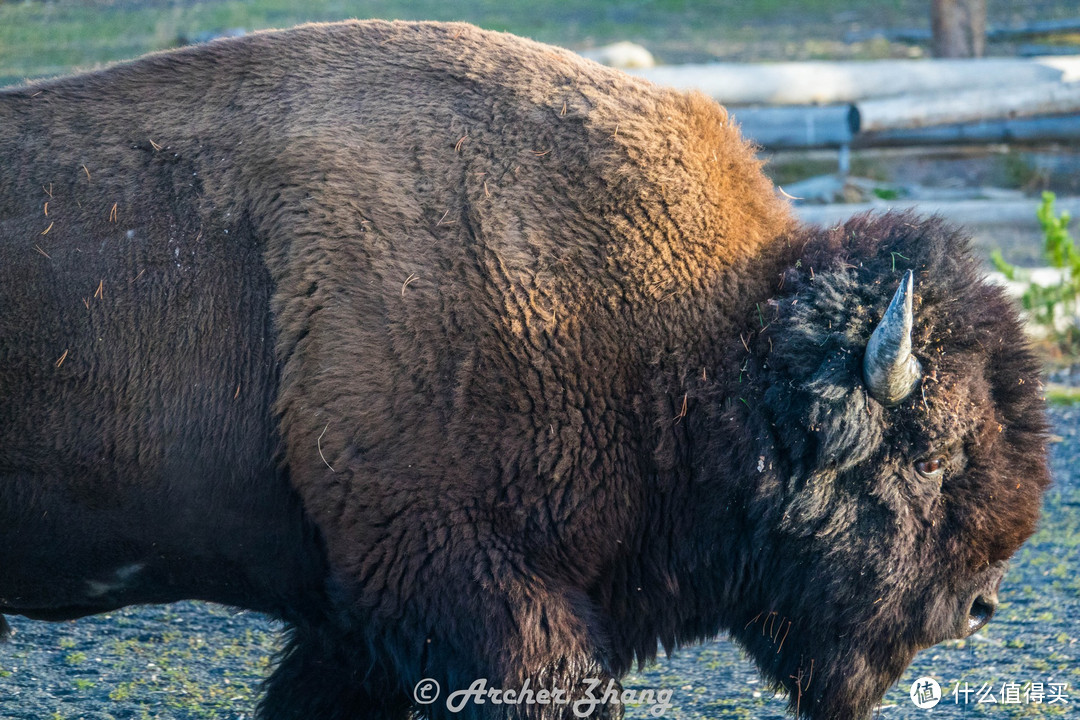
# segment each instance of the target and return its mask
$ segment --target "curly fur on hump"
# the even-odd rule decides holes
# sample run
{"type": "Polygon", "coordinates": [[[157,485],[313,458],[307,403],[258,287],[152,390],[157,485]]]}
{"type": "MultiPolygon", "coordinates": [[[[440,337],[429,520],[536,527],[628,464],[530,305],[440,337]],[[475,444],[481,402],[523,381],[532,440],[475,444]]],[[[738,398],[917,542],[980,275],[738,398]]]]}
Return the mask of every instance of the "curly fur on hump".
{"type": "MultiPolygon", "coordinates": [[[[729,631],[806,718],[864,718],[918,649],[960,634],[973,599],[994,593],[1006,559],[1032,531],[1047,474],[1038,372],[1011,304],[984,279],[963,235],[940,221],[907,215],[863,216],[833,229],[798,228],[724,110],[704,97],[659,88],[551,47],[459,24],[352,22],[256,34],[0,93],[0,382],[7,409],[0,411],[0,529],[0,545],[24,552],[0,558],[0,611],[70,617],[128,603],[199,597],[275,612],[293,626],[259,714],[265,720],[406,717],[417,680],[434,677],[448,691],[485,677],[493,687],[565,688],[579,698],[585,678],[614,678],[666,648],[729,631]],[[886,409],[862,387],[861,355],[904,270],[916,272],[914,348],[927,373],[902,406],[886,409]],[[51,510],[94,538],[51,586],[24,569],[55,530],[27,508],[51,510]],[[107,575],[123,562],[142,564],[99,598],[86,595],[87,572],[107,575]],[[947,465],[940,482],[919,477],[912,464],[932,454],[947,465]],[[122,552],[109,532],[128,527],[122,552]],[[52,479],[44,492],[29,483],[43,473],[52,479]]],[[[463,716],[561,718],[567,707],[471,705],[463,716]]],[[[422,709],[433,719],[449,716],[438,703],[422,709]]],[[[596,716],[618,717],[617,701],[596,716]]]]}

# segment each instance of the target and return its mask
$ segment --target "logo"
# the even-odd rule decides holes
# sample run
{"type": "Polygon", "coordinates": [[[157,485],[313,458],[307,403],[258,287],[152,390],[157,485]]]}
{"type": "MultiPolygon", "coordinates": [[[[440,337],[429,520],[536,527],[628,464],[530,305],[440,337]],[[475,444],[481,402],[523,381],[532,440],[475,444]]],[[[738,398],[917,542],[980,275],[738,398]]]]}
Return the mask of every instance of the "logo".
{"type": "MultiPolygon", "coordinates": [[[[673,689],[642,689],[624,688],[613,678],[583,678],[574,691],[556,687],[530,687],[531,678],[527,678],[519,688],[502,688],[490,686],[487,679],[477,678],[469,687],[456,690],[449,688],[445,701],[446,710],[454,714],[465,711],[472,717],[474,713],[466,711],[468,704],[485,705],[530,706],[534,705],[570,707],[574,717],[586,718],[595,716],[599,708],[617,703],[628,704],[636,707],[645,706],[651,716],[660,718],[672,707],[673,689]]],[[[441,689],[437,681],[425,677],[414,686],[413,697],[418,705],[431,705],[439,700],[441,689]]],[[[517,716],[519,711],[496,712],[500,717],[517,716]]],[[[555,713],[560,717],[571,717],[566,710],[555,713]]],[[[538,714],[529,712],[529,716],[550,716],[547,711],[538,714]]]]}
{"type": "Polygon", "coordinates": [[[440,686],[436,680],[428,678],[424,678],[414,688],[414,699],[418,705],[429,705],[433,703],[438,699],[440,692],[440,686]]]}
{"type": "Polygon", "coordinates": [[[925,676],[917,679],[913,682],[910,691],[910,696],[912,701],[918,708],[927,709],[935,707],[941,699],[941,689],[938,683],[933,679],[925,676]]]}

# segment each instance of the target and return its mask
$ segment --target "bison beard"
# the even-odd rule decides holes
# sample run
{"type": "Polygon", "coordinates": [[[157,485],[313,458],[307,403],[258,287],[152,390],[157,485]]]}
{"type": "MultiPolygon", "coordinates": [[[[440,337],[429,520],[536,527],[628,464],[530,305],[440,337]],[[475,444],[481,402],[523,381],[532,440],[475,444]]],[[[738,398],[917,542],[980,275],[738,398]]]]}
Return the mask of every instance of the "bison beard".
{"type": "MultiPolygon", "coordinates": [[[[963,234],[943,223],[907,215],[862,216],[830,230],[797,226],[724,111],[708,99],[658,88],[554,48],[461,25],[365,22],[301,27],[161,54],[99,72],[0,91],[0,482],[0,611],[59,620],[135,603],[200,598],[273,613],[292,628],[259,710],[261,720],[450,717],[444,704],[415,705],[413,685],[431,677],[449,694],[483,677],[491,688],[563,688],[572,699],[666,650],[726,632],[742,644],[799,715],[817,720],[866,717],[920,648],[976,630],[992,613],[1006,560],[1033,530],[1046,481],[1046,430],[1037,368],[1011,303],[984,278],[963,234]]],[[[472,704],[455,717],[563,718],[571,706],[472,704]]],[[[619,717],[617,701],[594,716],[619,717]]]]}

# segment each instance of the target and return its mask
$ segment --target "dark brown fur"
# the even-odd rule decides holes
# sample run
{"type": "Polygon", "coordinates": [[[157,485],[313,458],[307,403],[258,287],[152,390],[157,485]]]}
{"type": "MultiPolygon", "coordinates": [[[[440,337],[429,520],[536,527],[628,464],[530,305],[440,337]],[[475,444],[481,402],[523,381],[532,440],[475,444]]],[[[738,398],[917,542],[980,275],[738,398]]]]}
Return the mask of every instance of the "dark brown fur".
{"type": "MultiPolygon", "coordinates": [[[[272,612],[293,624],[292,636],[261,706],[262,718],[404,718],[417,680],[431,676],[447,691],[486,677],[493,687],[560,686],[581,694],[582,679],[616,677],[665,648],[729,631],[806,718],[864,718],[918,650],[954,635],[973,593],[995,589],[1006,559],[1032,531],[1047,475],[1038,373],[1010,304],[982,279],[965,239],[943,224],[902,215],[857,219],[831,231],[797,227],[723,110],[707,99],[654,87],[557,49],[462,25],[367,22],[304,27],[148,57],[101,72],[0,92],[0,543],[0,610],[47,618],[72,617],[129,603],[198,597],[272,612]],[[861,386],[861,351],[905,269],[916,270],[916,352],[929,372],[914,396],[895,410],[882,407],[861,386]],[[916,476],[910,465],[934,449],[947,451],[950,468],[940,489],[916,476]]],[[[469,706],[469,717],[562,717],[565,706],[469,706]]]]}

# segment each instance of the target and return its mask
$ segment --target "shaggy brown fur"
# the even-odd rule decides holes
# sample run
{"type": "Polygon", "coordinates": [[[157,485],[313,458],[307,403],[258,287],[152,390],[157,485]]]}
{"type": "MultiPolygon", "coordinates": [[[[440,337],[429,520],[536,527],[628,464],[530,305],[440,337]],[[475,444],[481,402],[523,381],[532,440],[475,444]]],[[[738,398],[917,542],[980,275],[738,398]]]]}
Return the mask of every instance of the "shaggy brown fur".
{"type": "MultiPolygon", "coordinates": [[[[405,718],[419,678],[436,678],[446,693],[486,677],[492,687],[563,687],[582,697],[584,679],[616,677],[658,650],[730,631],[806,718],[864,718],[918,649],[962,633],[973,597],[994,593],[1006,559],[1032,531],[1047,474],[1038,376],[1011,305],[982,279],[964,238],[942,224],[906,216],[864,217],[827,231],[797,227],[723,110],[706,98],[662,89],[542,45],[461,25],[366,22],[302,27],[153,56],[101,72],[0,92],[0,572],[0,611],[64,618],[130,603],[200,597],[275,612],[295,628],[261,707],[262,719],[405,718]],[[927,372],[915,395],[887,410],[862,388],[862,349],[906,268],[916,270],[916,352],[927,372]],[[912,463],[935,454],[948,461],[940,484],[917,476],[912,463]]],[[[562,718],[567,706],[503,706],[470,704],[463,716],[562,718]]],[[[424,709],[433,719],[450,716],[439,702],[424,709]]]]}

